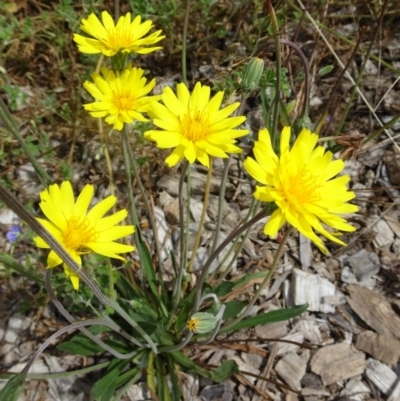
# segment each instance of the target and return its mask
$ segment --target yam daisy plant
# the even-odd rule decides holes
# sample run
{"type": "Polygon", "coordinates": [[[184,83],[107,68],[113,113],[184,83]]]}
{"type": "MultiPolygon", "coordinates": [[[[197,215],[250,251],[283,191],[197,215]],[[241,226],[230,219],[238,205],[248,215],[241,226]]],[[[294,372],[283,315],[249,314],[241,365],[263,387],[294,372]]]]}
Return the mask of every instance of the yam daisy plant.
{"type": "MultiPolygon", "coordinates": [[[[240,372],[234,360],[225,361],[217,368],[200,366],[188,351],[201,344],[212,346],[227,334],[265,324],[295,318],[308,309],[306,304],[266,313],[262,308],[253,316],[252,309],[271,280],[293,226],[309,238],[326,254],[328,249],[319,235],[342,245],[339,234],[355,230],[341,214],[357,212],[357,206],[348,203],[355,195],[347,187],[349,176],[336,176],[345,168],[342,160],[334,160],[332,153],[318,144],[318,136],[303,126],[308,117],[306,111],[298,120],[303,128],[297,138],[292,138],[290,114],[285,108],[280,86],[284,74],[277,51],[276,71],[265,71],[265,62],[257,57],[251,58],[243,70],[234,72],[235,80],[219,83],[222,88],[213,95],[211,86],[197,82],[192,87],[181,82],[174,88],[165,87],[160,96],[151,96],[156,80],[146,79],[144,70],[131,64],[130,53],[146,54],[162,48],[157,45],[164,37],[160,30],[149,34],[153,23],[127,13],[115,22],[105,10],[99,20],[94,13],[82,21],[81,29],[89,36],[73,35],[80,52],[106,55],[99,59],[99,73],[92,73],[92,81],[86,81],[83,86],[95,100],[82,106],[94,118],[103,119],[120,133],[121,146],[104,143],[104,155],[113,152],[113,163],[108,159],[110,186],[127,198],[128,208],[106,215],[117,203],[117,197],[111,195],[91,206],[95,190],[89,182],[76,198],[70,181],[55,183],[32,154],[18,131],[18,126],[0,99],[0,116],[33,165],[44,188],[40,193],[39,214],[44,214],[44,218],[32,215],[7,189],[0,185],[0,199],[37,233],[33,241],[47,261],[45,275],[36,281],[45,288],[54,305],[70,324],[51,335],[32,357],[21,373],[11,379],[0,393],[0,400],[15,401],[21,391],[29,369],[49,344],[62,334],[76,330],[81,332],[58,346],[61,350],[83,356],[102,354],[102,363],[87,367],[84,371],[105,369],[91,391],[91,398],[103,401],[119,401],[132,384],[145,375],[153,399],[178,401],[182,399],[182,370],[221,382],[240,372]],[[155,211],[158,200],[150,180],[144,185],[136,159],[145,156],[149,146],[133,149],[131,137],[139,132],[160,149],[172,150],[164,162],[179,175],[177,220],[171,228],[155,211]],[[240,277],[230,275],[233,264],[243,259],[242,249],[256,223],[269,216],[263,232],[272,238],[288,224],[272,263],[252,272],[239,263],[240,277]],[[258,182],[253,198],[233,229],[222,238],[225,196],[231,161],[239,167],[241,179],[246,179],[245,170],[258,182]],[[256,89],[261,93],[265,129],[261,130],[252,150],[247,147],[248,156],[242,157],[241,138],[250,133],[243,125],[247,118],[241,113],[247,99],[256,89]],[[194,234],[191,218],[191,173],[198,168],[207,169],[202,210],[194,234]],[[215,228],[203,235],[211,190],[214,157],[223,159],[224,168],[217,177],[221,178],[215,228]],[[80,321],[62,304],[66,294],[56,291],[53,268],[61,265],[76,291],[71,291],[73,306],[84,308],[85,319],[80,321]],[[280,136],[280,147],[276,152],[272,145],[279,136],[276,128],[281,120],[288,121],[280,136]],[[122,243],[123,238],[133,235],[134,246],[122,243]],[[230,88],[234,88],[238,101],[231,103],[230,88]],[[113,168],[118,168],[118,183],[113,182],[113,168]],[[168,242],[168,234],[172,232],[176,241],[168,242]],[[150,129],[136,122],[153,123],[150,129]],[[130,263],[116,265],[114,259],[130,263]],[[107,274],[100,274],[100,268],[107,269],[107,274]],[[121,224],[127,218],[132,224],[121,224]],[[202,262],[195,262],[201,253],[202,262]]],[[[149,162],[146,166],[152,179],[159,170],[149,162]]],[[[275,37],[280,47],[278,26],[273,24],[275,37]]],[[[270,18],[275,21],[272,5],[268,1],[270,18]]],[[[183,66],[182,81],[187,82],[183,66]]]]}

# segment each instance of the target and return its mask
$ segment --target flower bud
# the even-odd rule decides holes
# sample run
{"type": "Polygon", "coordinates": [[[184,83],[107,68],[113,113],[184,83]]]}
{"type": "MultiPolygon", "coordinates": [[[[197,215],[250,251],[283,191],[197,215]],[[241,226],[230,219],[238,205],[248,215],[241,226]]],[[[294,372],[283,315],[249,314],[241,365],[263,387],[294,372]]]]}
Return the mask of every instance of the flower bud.
{"type": "Polygon", "coordinates": [[[213,314],[205,312],[196,312],[187,323],[187,328],[191,331],[197,334],[203,334],[207,333],[216,327],[217,321],[216,317],[213,314]]]}
{"type": "Polygon", "coordinates": [[[243,89],[251,92],[257,88],[260,80],[262,76],[264,69],[264,62],[261,58],[253,57],[250,61],[246,67],[243,75],[243,79],[241,83],[243,89]]]}

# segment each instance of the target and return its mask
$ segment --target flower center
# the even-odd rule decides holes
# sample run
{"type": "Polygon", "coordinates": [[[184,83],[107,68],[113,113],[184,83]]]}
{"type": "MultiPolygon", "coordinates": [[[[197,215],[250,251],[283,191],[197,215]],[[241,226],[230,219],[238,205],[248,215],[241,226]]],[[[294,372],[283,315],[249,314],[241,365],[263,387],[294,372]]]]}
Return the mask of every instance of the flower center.
{"type": "Polygon", "coordinates": [[[284,197],[290,204],[294,205],[301,205],[305,203],[312,203],[320,200],[317,181],[314,175],[311,171],[304,167],[300,172],[296,172],[296,174],[292,176],[289,174],[285,174],[281,179],[281,189],[284,197]]]}
{"type": "Polygon", "coordinates": [[[118,110],[130,110],[134,109],[134,104],[135,98],[133,97],[132,96],[130,92],[126,91],[122,91],[122,92],[114,94],[112,101],[115,106],[118,110]]]}
{"type": "Polygon", "coordinates": [[[96,231],[92,225],[91,227],[89,220],[85,218],[80,218],[76,216],[72,216],[67,223],[67,227],[64,233],[64,242],[67,249],[76,250],[74,251],[80,250],[85,247],[87,243],[95,241],[97,239],[98,235],[96,231]]]}
{"type": "Polygon", "coordinates": [[[207,115],[202,115],[199,110],[195,110],[192,115],[190,112],[184,116],[181,125],[181,133],[190,141],[194,142],[205,139],[208,136],[210,127],[207,115]]]}
{"type": "Polygon", "coordinates": [[[187,323],[187,327],[189,331],[194,332],[196,330],[199,319],[198,318],[192,319],[194,318],[190,319],[187,323]]]}
{"type": "Polygon", "coordinates": [[[128,48],[133,45],[133,44],[135,40],[133,32],[131,30],[122,28],[115,28],[108,31],[108,39],[110,46],[111,47],[116,49],[127,48],[128,48]]]}

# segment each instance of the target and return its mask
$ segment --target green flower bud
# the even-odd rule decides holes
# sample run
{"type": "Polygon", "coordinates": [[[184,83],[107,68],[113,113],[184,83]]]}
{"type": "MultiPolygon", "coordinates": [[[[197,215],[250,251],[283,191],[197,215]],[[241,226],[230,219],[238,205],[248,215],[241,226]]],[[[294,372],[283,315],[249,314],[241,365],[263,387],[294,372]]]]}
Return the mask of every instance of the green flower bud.
{"type": "Polygon", "coordinates": [[[196,312],[187,323],[187,328],[191,331],[197,334],[203,334],[207,333],[216,327],[217,321],[216,317],[213,314],[205,312],[196,312]]]}
{"type": "Polygon", "coordinates": [[[245,70],[243,75],[243,79],[241,83],[243,89],[251,92],[252,91],[258,88],[258,85],[263,73],[264,69],[264,62],[261,58],[253,57],[248,64],[245,70]]]}

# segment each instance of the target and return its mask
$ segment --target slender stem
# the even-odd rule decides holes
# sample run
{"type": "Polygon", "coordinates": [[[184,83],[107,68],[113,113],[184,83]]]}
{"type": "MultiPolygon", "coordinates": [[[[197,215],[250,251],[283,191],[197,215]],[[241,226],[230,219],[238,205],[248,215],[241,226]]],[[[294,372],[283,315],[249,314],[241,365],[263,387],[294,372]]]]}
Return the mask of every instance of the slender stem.
{"type": "Polygon", "coordinates": [[[181,61],[182,65],[182,80],[185,85],[187,85],[187,67],[186,63],[187,47],[187,37],[189,18],[191,2],[191,0],[187,0],[186,2],[186,6],[184,23],[182,41],[182,57],[181,61]]]}
{"type": "Polygon", "coordinates": [[[32,153],[19,132],[19,128],[17,124],[9,110],[3,100],[0,97],[0,117],[4,122],[6,127],[9,131],[15,138],[23,149],[26,155],[30,161],[35,170],[42,185],[46,187],[52,183],[53,181],[45,171],[32,153]]]}
{"type": "Polygon", "coordinates": [[[47,347],[51,344],[53,340],[57,338],[63,334],[72,330],[75,330],[81,327],[89,326],[93,325],[104,324],[98,322],[102,319],[89,319],[85,321],[75,322],[69,325],[62,328],[56,332],[51,335],[38,349],[30,359],[27,364],[21,372],[23,374],[27,374],[30,368],[36,360],[47,347]]]}
{"type": "Polygon", "coordinates": [[[251,309],[254,305],[258,299],[265,285],[269,282],[275,271],[278,262],[284,250],[284,246],[293,228],[290,226],[284,235],[279,245],[279,247],[275,255],[271,268],[256,292],[253,297],[243,310],[239,315],[239,316],[232,321],[222,327],[225,331],[232,327],[243,319],[251,309]]]}
{"type": "Polygon", "coordinates": [[[179,344],[170,346],[160,347],[159,352],[171,352],[180,350],[187,345],[190,341],[194,333],[190,331],[187,334],[187,335],[179,344]]]}
{"type": "Polygon", "coordinates": [[[139,222],[132,188],[132,181],[130,160],[129,156],[128,147],[128,128],[126,123],[121,134],[123,155],[125,166],[125,171],[127,184],[129,204],[131,218],[133,223],[135,227],[134,237],[141,267],[142,274],[144,270],[143,264],[145,260],[141,254],[140,240],[141,242],[141,235],[139,222]]]}
{"type": "Polygon", "coordinates": [[[217,222],[215,232],[214,241],[212,246],[211,253],[215,251],[215,250],[218,245],[219,236],[221,228],[222,221],[223,215],[223,208],[225,200],[226,184],[227,186],[229,168],[231,159],[231,154],[225,161],[225,164],[222,176],[219,196],[218,203],[218,209],[217,222]]]}
{"type": "MultiPolygon", "coordinates": [[[[183,185],[185,180],[185,176],[188,170],[188,166],[189,166],[187,161],[185,161],[183,167],[180,178],[179,182],[178,191],[179,213],[180,235],[180,262],[179,267],[180,271],[185,270],[186,266],[185,267],[186,262],[185,255],[185,229],[184,206],[184,200],[183,185]]],[[[186,196],[186,202],[189,202],[189,200],[186,196]]],[[[189,219],[189,215],[187,215],[187,219],[189,219]]]]}
{"type": "MultiPolygon", "coordinates": [[[[241,241],[240,245],[236,249],[232,258],[228,266],[222,273],[218,279],[215,285],[219,285],[225,278],[230,271],[233,265],[233,263],[237,258],[243,248],[246,241],[251,231],[251,227],[249,227],[244,234],[242,238],[239,236],[235,239],[234,243],[229,251],[225,257],[221,262],[221,266],[223,265],[235,248],[237,243],[241,241]]],[[[260,202],[253,197],[251,205],[248,213],[243,221],[244,223],[248,221],[249,218],[257,212],[260,202]]],[[[211,281],[213,277],[210,277],[210,281],[211,281]]]]}
{"type": "MultiPolygon", "coordinates": [[[[182,282],[183,276],[186,270],[187,240],[185,241],[187,226],[185,230],[184,206],[185,202],[184,197],[183,186],[186,173],[190,171],[188,162],[185,160],[181,173],[178,190],[179,214],[180,236],[180,261],[178,269],[178,274],[174,284],[174,287],[172,297],[172,310],[167,324],[167,328],[169,328],[173,321],[174,316],[180,302],[182,290],[182,282]]],[[[189,222],[190,218],[189,212],[185,221],[189,222]]],[[[186,198],[186,203],[190,205],[188,195],[186,198]]],[[[189,188],[190,184],[188,181],[187,188],[189,188]]],[[[188,193],[191,189],[187,189],[188,193]]]]}
{"type": "Polygon", "coordinates": [[[286,39],[280,38],[280,43],[285,44],[290,47],[294,49],[302,61],[305,74],[305,90],[304,95],[302,112],[302,116],[306,117],[309,113],[310,84],[311,82],[310,78],[310,74],[308,62],[306,57],[300,47],[291,41],[286,39]]]}
{"type": "Polygon", "coordinates": [[[135,158],[131,147],[128,140],[127,145],[130,162],[131,167],[138,186],[141,193],[142,197],[147,213],[149,220],[150,226],[153,232],[154,238],[154,243],[157,256],[160,274],[163,270],[161,255],[161,251],[160,244],[158,236],[158,232],[156,223],[151,206],[141,179],[138,170],[135,158]]]}
{"type": "Polygon", "coordinates": [[[277,20],[276,16],[271,0],[267,0],[268,11],[271,19],[271,23],[273,31],[275,41],[276,61],[276,80],[275,93],[273,114],[272,127],[271,131],[273,136],[274,142],[274,149],[276,149],[277,139],[278,141],[277,128],[278,122],[279,104],[281,81],[281,70],[282,66],[281,53],[281,47],[279,35],[279,29],[277,20]]]}
{"type": "Polygon", "coordinates": [[[23,276],[24,276],[34,281],[40,285],[44,285],[44,281],[42,276],[37,273],[36,274],[36,270],[27,268],[26,266],[20,264],[11,256],[5,253],[0,253],[0,263],[4,264],[6,267],[14,270],[23,276]]]}
{"type": "MultiPolygon", "coordinates": [[[[55,294],[52,287],[51,283],[51,279],[52,269],[47,269],[45,279],[46,289],[53,303],[59,311],[70,324],[74,323],[75,319],[71,316],[58,299],[55,294]]],[[[116,351],[83,327],[79,327],[79,330],[98,345],[110,353],[117,358],[122,359],[128,359],[133,357],[137,351],[127,354],[122,354],[116,351]]],[[[142,345],[135,338],[122,331],[122,334],[120,327],[111,320],[109,320],[107,326],[136,345],[140,347],[142,345]]]]}
{"type": "Polygon", "coordinates": [[[210,256],[204,265],[200,276],[197,281],[195,289],[196,294],[196,298],[193,310],[193,313],[197,312],[200,305],[201,295],[201,290],[209,269],[212,263],[217,257],[222,250],[239,235],[257,222],[263,218],[267,216],[267,211],[263,210],[255,216],[250,220],[240,226],[227,237],[217,248],[210,256]]]}
{"type": "Polygon", "coordinates": [[[55,238],[47,231],[13,194],[0,184],[0,200],[2,201],[22,219],[33,231],[47,243],[49,247],[53,250],[71,270],[75,272],[86,285],[90,288],[92,292],[101,303],[108,306],[114,310],[132,326],[144,339],[152,350],[157,354],[157,349],[156,345],[146,333],[128,314],[118,303],[105,296],[97,285],[74,260],[71,256],[55,238]]]}
{"type": "Polygon", "coordinates": [[[187,269],[188,273],[192,272],[193,267],[196,256],[197,251],[199,247],[203,230],[204,223],[208,208],[209,199],[211,183],[213,161],[210,156],[210,163],[207,176],[205,190],[203,206],[202,212],[199,223],[199,227],[196,236],[192,251],[192,255],[187,269]]]}
{"type": "MultiPolygon", "coordinates": [[[[52,373],[35,373],[27,374],[26,379],[38,380],[55,379],[68,377],[73,376],[83,375],[94,371],[102,369],[110,364],[110,360],[105,362],[83,368],[71,371],[58,372],[52,373]]],[[[10,379],[16,375],[16,373],[0,373],[0,379],[10,379]]]]}

